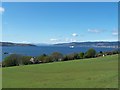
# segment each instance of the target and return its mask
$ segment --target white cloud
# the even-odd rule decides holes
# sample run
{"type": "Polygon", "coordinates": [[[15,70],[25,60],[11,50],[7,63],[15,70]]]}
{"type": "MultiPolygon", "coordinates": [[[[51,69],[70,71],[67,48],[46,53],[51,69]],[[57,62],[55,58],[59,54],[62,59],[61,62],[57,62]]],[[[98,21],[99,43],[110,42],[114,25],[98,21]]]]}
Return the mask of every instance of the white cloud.
{"type": "Polygon", "coordinates": [[[77,42],[77,40],[75,39],[71,39],[70,42],[77,42]]]}
{"type": "Polygon", "coordinates": [[[5,10],[3,7],[0,7],[0,13],[3,13],[5,10]]]}
{"type": "Polygon", "coordinates": [[[73,33],[73,34],[71,35],[75,37],[79,35],[77,33],[73,33]]]}
{"type": "Polygon", "coordinates": [[[52,38],[51,37],[50,41],[58,41],[58,39],[52,38]]]}
{"type": "Polygon", "coordinates": [[[65,42],[69,42],[69,38],[65,38],[65,42]]]}
{"type": "Polygon", "coordinates": [[[22,41],[17,43],[27,43],[28,44],[32,42],[26,41],[22,41]]]}
{"type": "Polygon", "coordinates": [[[88,32],[97,33],[102,32],[100,30],[94,29],[88,29],[88,32]]]}
{"type": "Polygon", "coordinates": [[[112,35],[116,36],[117,34],[118,36],[118,31],[116,30],[115,29],[112,33],[112,35]]]}

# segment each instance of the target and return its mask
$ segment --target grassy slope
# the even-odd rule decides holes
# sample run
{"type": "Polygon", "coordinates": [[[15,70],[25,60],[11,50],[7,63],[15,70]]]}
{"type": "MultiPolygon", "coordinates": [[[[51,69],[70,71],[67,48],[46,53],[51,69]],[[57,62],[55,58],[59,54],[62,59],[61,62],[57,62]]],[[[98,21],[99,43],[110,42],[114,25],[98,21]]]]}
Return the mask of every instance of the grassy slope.
{"type": "Polygon", "coordinates": [[[118,55],[112,55],[114,56],[109,56],[97,58],[92,59],[78,60],[63,62],[59,62],[44,64],[31,65],[14,67],[4,68],[3,69],[3,88],[42,88],[46,87],[53,88],[90,88],[106,88],[118,87],[117,78],[118,80],[118,55]]]}
{"type": "Polygon", "coordinates": [[[0,66],[0,89],[2,90],[2,68],[0,66]]]}

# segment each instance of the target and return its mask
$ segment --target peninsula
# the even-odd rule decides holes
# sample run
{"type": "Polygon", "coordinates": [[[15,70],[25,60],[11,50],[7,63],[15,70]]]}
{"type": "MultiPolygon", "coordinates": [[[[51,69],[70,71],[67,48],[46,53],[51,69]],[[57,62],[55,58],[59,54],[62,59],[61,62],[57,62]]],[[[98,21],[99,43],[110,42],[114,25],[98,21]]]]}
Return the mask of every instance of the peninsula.
{"type": "Polygon", "coordinates": [[[35,46],[37,45],[23,43],[18,43],[6,42],[0,42],[0,46],[35,46]]]}

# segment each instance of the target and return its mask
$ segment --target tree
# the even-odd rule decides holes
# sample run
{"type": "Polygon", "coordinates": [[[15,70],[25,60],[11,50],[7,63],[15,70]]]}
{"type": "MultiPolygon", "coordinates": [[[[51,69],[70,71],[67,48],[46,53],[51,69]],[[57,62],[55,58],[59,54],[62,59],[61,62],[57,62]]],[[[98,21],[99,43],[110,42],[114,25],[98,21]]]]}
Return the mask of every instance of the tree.
{"type": "Polygon", "coordinates": [[[103,52],[101,51],[98,53],[103,54],[103,52]]]}
{"type": "Polygon", "coordinates": [[[80,52],[79,57],[81,59],[85,58],[84,57],[84,53],[82,52],[80,52]]]}
{"type": "Polygon", "coordinates": [[[69,60],[67,55],[65,55],[63,59],[63,61],[68,61],[69,60]]]}
{"type": "Polygon", "coordinates": [[[68,60],[74,60],[74,54],[70,54],[68,55],[67,56],[68,60]]]}
{"type": "Polygon", "coordinates": [[[37,60],[40,62],[44,63],[45,61],[44,62],[44,57],[48,56],[46,54],[42,54],[44,55],[41,55],[35,58],[37,62],[37,60]]]}
{"type": "Polygon", "coordinates": [[[52,62],[52,60],[51,56],[47,56],[45,57],[44,57],[43,61],[46,63],[52,62]]]}
{"type": "Polygon", "coordinates": [[[53,61],[59,61],[63,60],[63,55],[61,53],[57,52],[53,52],[51,55],[53,61]]]}
{"type": "Polygon", "coordinates": [[[51,56],[45,55],[47,54],[43,54],[41,55],[37,57],[36,56],[36,60],[37,60],[42,63],[45,63],[52,62],[52,60],[51,56]]]}
{"type": "Polygon", "coordinates": [[[90,48],[85,54],[85,58],[91,58],[95,57],[96,53],[96,51],[92,48],[90,48]]]}
{"type": "Polygon", "coordinates": [[[74,59],[79,59],[80,58],[78,53],[73,53],[74,57],[74,59]]]}
{"type": "Polygon", "coordinates": [[[29,56],[22,56],[21,60],[23,61],[21,61],[23,65],[26,65],[31,64],[33,63],[29,60],[33,57],[29,56]]]}
{"type": "Polygon", "coordinates": [[[112,51],[113,54],[119,54],[119,51],[117,50],[112,51]]]}
{"type": "Polygon", "coordinates": [[[22,56],[17,54],[11,54],[11,55],[6,57],[3,61],[4,66],[6,67],[13,66],[17,66],[22,64],[21,59],[22,56]]]}
{"type": "Polygon", "coordinates": [[[80,58],[79,57],[77,53],[71,53],[73,54],[69,54],[65,57],[69,60],[72,60],[80,58]]]}

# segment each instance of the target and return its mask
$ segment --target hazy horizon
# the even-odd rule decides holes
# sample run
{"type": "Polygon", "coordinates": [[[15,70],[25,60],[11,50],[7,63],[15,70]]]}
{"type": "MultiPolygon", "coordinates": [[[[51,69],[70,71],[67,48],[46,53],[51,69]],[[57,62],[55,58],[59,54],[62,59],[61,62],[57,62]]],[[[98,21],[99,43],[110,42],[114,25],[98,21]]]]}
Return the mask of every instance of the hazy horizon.
{"type": "MultiPolygon", "coordinates": [[[[19,43],[23,44],[21,43],[26,44],[39,44],[43,45],[41,44],[46,45],[44,44],[48,45],[46,44],[50,45],[54,44],[67,43],[74,43],[74,42],[66,42],[54,43],[37,43],[25,42],[18,42],[6,41],[0,41],[0,42],[4,42],[15,43],[19,43]]],[[[119,42],[115,40],[116,41],[80,41],[77,43],[81,42],[81,43],[84,42],[119,42]]],[[[76,43],[78,42],[75,42],[76,43]]]]}

